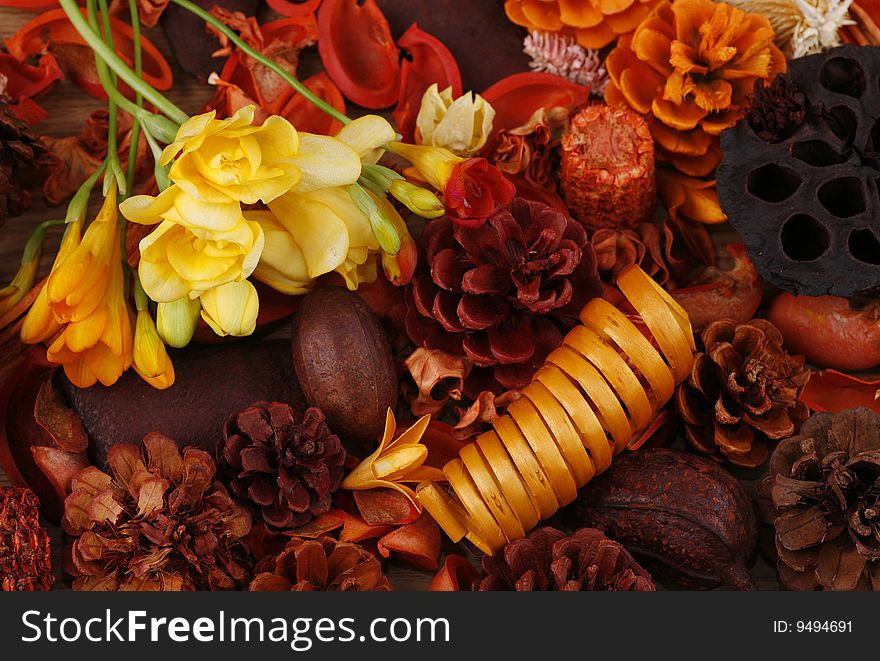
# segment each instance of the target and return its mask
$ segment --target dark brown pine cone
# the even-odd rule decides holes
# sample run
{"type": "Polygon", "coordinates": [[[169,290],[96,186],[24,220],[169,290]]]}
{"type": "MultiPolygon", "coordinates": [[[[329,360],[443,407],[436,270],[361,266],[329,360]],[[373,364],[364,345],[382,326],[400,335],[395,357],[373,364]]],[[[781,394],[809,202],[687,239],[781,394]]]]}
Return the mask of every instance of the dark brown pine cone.
{"type": "Polygon", "coordinates": [[[233,495],[252,506],[269,526],[281,530],[298,528],[330,509],[332,493],[338,488],[343,476],[346,453],[338,437],[330,430],[320,409],[313,407],[301,414],[287,404],[259,402],[228,418],[223,431],[224,445],[221,460],[221,470],[230,476],[229,486],[233,495]]]}
{"type": "Polygon", "coordinates": [[[213,458],[206,452],[188,446],[182,454],[174,441],[154,432],[144,439],[146,453],[135,445],[117,444],[109,452],[110,476],[93,466],[82,470],[71,482],[71,494],[66,498],[62,526],[74,538],[71,551],[75,590],[164,591],[242,589],[253,572],[248,550],[241,540],[251,531],[251,517],[247,509],[237,504],[215,478],[216,468],[213,458]]]}
{"type": "Polygon", "coordinates": [[[863,407],[834,414],[824,413],[815,414],[802,425],[799,435],[782,441],[772,454],[769,472],[762,483],[761,491],[771,502],[780,580],[792,590],[861,590],[880,591],[880,416],[863,407]]]}
{"type": "Polygon", "coordinates": [[[391,587],[376,557],[357,544],[338,541],[330,536],[324,535],[316,540],[297,538],[292,538],[283,551],[273,558],[259,562],[258,573],[250,584],[249,591],[391,591],[391,587]]]}
{"type": "Polygon", "coordinates": [[[30,489],[0,486],[0,591],[34,591],[50,589],[54,582],[51,564],[50,542],[46,531],[40,524],[37,498],[30,489]]]}
{"type": "Polygon", "coordinates": [[[473,590],[487,591],[655,591],[655,586],[649,574],[640,566],[623,546],[607,538],[600,530],[593,528],[582,528],[570,535],[550,527],[541,527],[531,532],[527,537],[508,544],[500,556],[484,556],[482,563],[485,576],[474,583],[473,590]]]}
{"type": "Polygon", "coordinates": [[[28,123],[16,117],[9,108],[9,98],[0,94],[0,227],[4,223],[7,217],[21,214],[28,208],[30,201],[29,193],[22,188],[21,178],[35,170],[47,167],[51,161],[48,149],[37,134],[33,132],[28,123]]]}
{"type": "Polygon", "coordinates": [[[553,208],[537,202],[517,198],[500,209],[480,228],[464,228],[443,217],[429,223],[419,239],[426,267],[417,273],[407,291],[406,331],[416,345],[470,358],[478,367],[491,368],[495,380],[505,389],[524,387],[550,352],[559,346],[563,335],[577,323],[579,311],[588,300],[602,294],[595,254],[582,226],[553,208]]]}
{"type": "Polygon", "coordinates": [[[707,325],[702,334],[704,353],[697,353],[691,375],[677,389],[675,400],[676,407],[685,424],[686,438],[695,449],[720,461],[726,460],[735,465],[752,468],[762,465],[769,453],[768,443],[794,435],[808,415],[808,409],[799,398],[809,378],[802,356],[791,356],[782,348],[782,336],[773,324],[763,319],[756,319],[739,325],[730,320],[720,320],[707,325]]]}

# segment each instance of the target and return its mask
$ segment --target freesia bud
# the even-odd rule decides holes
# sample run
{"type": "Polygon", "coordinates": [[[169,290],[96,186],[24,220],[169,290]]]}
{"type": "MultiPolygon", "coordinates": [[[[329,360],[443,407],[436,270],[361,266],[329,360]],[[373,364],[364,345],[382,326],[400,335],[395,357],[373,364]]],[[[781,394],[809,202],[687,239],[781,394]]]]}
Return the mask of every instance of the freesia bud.
{"type": "Polygon", "coordinates": [[[222,336],[232,335],[238,337],[248,336],[254,332],[259,308],[258,292],[248,280],[242,280],[221,285],[206,292],[200,296],[202,307],[201,316],[217,335],[222,336]]]}
{"type": "Polygon", "coordinates": [[[158,334],[167,345],[176,348],[181,348],[187,345],[191,340],[200,317],[201,304],[198,298],[194,299],[185,296],[170,303],[157,303],[157,326],[158,334]]]}
{"type": "Polygon", "coordinates": [[[452,88],[448,87],[440,92],[436,83],[425,90],[416,123],[417,127],[416,138],[420,144],[443,147],[460,156],[468,157],[476,154],[484,147],[491,133],[495,112],[492,106],[479,95],[468,92],[454,100],[452,94],[452,88]]]}
{"type": "Polygon", "coordinates": [[[147,382],[158,389],[164,389],[172,385],[174,381],[174,370],[163,343],[158,334],[157,329],[148,310],[138,310],[136,322],[133,349],[133,365],[138,374],[147,382]]]}
{"type": "Polygon", "coordinates": [[[427,189],[417,186],[405,180],[394,180],[390,186],[390,192],[392,196],[403,204],[411,211],[421,217],[428,219],[435,219],[444,215],[445,211],[444,205],[436,195],[427,189]]]}

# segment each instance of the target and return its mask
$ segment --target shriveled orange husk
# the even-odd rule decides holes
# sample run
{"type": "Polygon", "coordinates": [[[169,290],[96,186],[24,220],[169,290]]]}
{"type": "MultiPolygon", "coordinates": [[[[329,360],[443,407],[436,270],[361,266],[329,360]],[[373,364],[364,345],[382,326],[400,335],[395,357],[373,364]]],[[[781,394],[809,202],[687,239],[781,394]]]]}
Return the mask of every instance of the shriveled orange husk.
{"type": "Polygon", "coordinates": [[[598,49],[607,45],[619,36],[633,31],[656,4],[658,0],[505,0],[505,12],[510,20],[531,30],[550,32],[559,32],[577,39],[578,43],[587,48],[598,49]]]}
{"type": "Polygon", "coordinates": [[[656,144],[657,155],[685,174],[696,177],[709,175],[720,162],[721,154],[718,137],[723,130],[735,124],[746,105],[756,79],[770,79],[787,68],[784,55],[773,42],[774,32],[765,16],[744,12],[729,5],[708,0],[678,0],[659,4],[633,33],[621,38],[605,62],[611,81],[606,89],[605,98],[610,105],[626,105],[645,116],[656,144]]]}
{"type": "Polygon", "coordinates": [[[420,484],[416,492],[419,501],[454,542],[466,538],[484,552],[491,555],[507,543],[521,538],[539,521],[574,500],[576,490],[610,465],[612,455],[621,451],[648,426],[672,395],[674,385],[686,378],[692,366],[695,344],[687,313],[638,266],[633,265],[620,272],[618,286],[647,329],[644,333],[622,313],[601,298],[592,299],[579,314],[583,325],[573,329],[524,391],[524,396],[509,407],[508,413],[495,420],[494,429],[466,446],[444,468],[449,490],[429,480],[420,484]]]}

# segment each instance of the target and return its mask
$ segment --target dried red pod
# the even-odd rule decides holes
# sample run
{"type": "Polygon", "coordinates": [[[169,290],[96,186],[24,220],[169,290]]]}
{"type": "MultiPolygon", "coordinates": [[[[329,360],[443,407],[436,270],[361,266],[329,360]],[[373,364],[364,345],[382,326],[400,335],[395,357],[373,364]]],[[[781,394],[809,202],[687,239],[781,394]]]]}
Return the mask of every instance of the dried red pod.
{"type": "MultiPolygon", "coordinates": [[[[242,36],[249,45],[276,62],[290,73],[296,75],[300,51],[317,40],[318,32],[314,16],[308,15],[288,18],[270,22],[259,26],[249,23],[251,30],[246,38],[242,36]]],[[[219,74],[222,81],[238,87],[242,93],[251,99],[267,114],[285,114],[281,110],[290,103],[294,93],[293,88],[274,73],[239,50],[233,50],[219,74]]],[[[235,28],[243,19],[250,22],[255,20],[214,9],[216,13],[235,28]]],[[[232,114],[231,109],[227,109],[228,114],[232,114]]]]}
{"type": "Polygon", "coordinates": [[[432,579],[427,587],[427,591],[443,591],[447,592],[470,591],[472,585],[479,577],[479,572],[465,557],[455,554],[451,554],[446,556],[443,564],[438,572],[432,579]]]}
{"type": "Polygon", "coordinates": [[[618,457],[609,469],[582,489],[573,511],[577,525],[593,526],[604,530],[610,538],[622,544],[656,576],[665,578],[677,586],[690,589],[707,589],[724,584],[737,589],[754,589],[746,564],[755,549],[757,538],[757,518],[751,498],[735,478],[713,461],[685,452],[661,448],[628,453],[618,457]]]}
{"type": "Polygon", "coordinates": [[[487,143],[487,153],[493,153],[498,132],[504,129],[513,129],[526,123],[539,108],[550,109],[557,107],[575,108],[584,104],[589,100],[590,89],[551,74],[530,72],[514,74],[498,81],[482,93],[483,98],[492,105],[496,112],[492,135],[487,143]]]}
{"type": "MultiPolygon", "coordinates": [[[[342,124],[328,115],[298,93],[294,93],[279,114],[293,124],[298,130],[313,133],[327,135],[334,135],[342,128],[342,124]]],[[[325,72],[321,72],[303,81],[305,86],[341,113],[345,113],[345,100],[338,88],[325,72]]]]}
{"type": "MultiPolygon", "coordinates": [[[[10,54],[20,61],[48,52],[54,55],[66,75],[84,91],[97,98],[106,98],[106,94],[97,76],[93,52],[69,21],[63,9],[55,9],[39,15],[3,42],[10,54]]],[[[167,62],[155,45],[145,37],[141,36],[143,67],[142,79],[157,90],[169,90],[173,83],[172,72],[167,62]]],[[[130,66],[133,62],[134,40],[131,26],[121,20],[111,17],[111,27],[116,51],[130,66]]],[[[133,93],[124,85],[120,85],[122,92],[133,97],[133,93]]]]}
{"type": "Polygon", "coordinates": [[[392,39],[387,21],[374,0],[324,0],[317,14],[319,37],[318,47],[321,59],[328,73],[347,99],[366,108],[379,109],[392,106],[397,98],[400,84],[399,52],[392,39]]]}
{"type": "Polygon", "coordinates": [[[415,507],[410,499],[401,493],[392,489],[376,488],[375,489],[354,491],[353,496],[359,512],[367,524],[371,526],[398,526],[410,523],[417,519],[420,513],[415,507]]]}
{"type": "Polygon", "coordinates": [[[55,0],[0,0],[0,7],[9,7],[18,9],[31,10],[35,11],[41,9],[55,6],[56,4],[55,0]]]}
{"type": "Polygon", "coordinates": [[[753,318],[761,302],[763,294],[763,282],[757,273],[742,244],[729,244],[725,248],[734,261],[733,265],[730,269],[723,271],[713,266],[707,267],[698,277],[685,287],[673,290],[669,292],[688,313],[694,331],[699,331],[715,320],[725,318],[732,319],[738,323],[744,323],[753,318]]]}
{"type": "Polygon", "coordinates": [[[283,16],[290,17],[296,17],[307,16],[316,12],[322,0],[301,0],[298,2],[292,2],[288,0],[267,0],[267,3],[272,10],[283,16]]]}
{"type": "Polygon", "coordinates": [[[861,407],[869,408],[876,413],[880,413],[880,378],[861,378],[831,369],[813,372],[800,398],[811,411],[836,413],[847,409],[861,407]]]}
{"type": "MultiPolygon", "coordinates": [[[[0,52],[0,80],[5,80],[5,93],[13,102],[11,109],[15,115],[31,124],[36,123],[32,106],[37,105],[24,103],[46,91],[58,81],[63,79],[64,75],[55,57],[50,54],[40,56],[35,66],[26,61],[21,61],[9,53],[0,52]]],[[[39,108],[38,121],[46,117],[47,113],[39,108]]]]}
{"type": "Polygon", "coordinates": [[[803,354],[808,362],[814,365],[842,370],[865,370],[880,365],[880,301],[872,300],[862,306],[855,306],[846,298],[831,296],[797,296],[784,291],[774,299],[767,314],[768,318],[782,333],[786,346],[791,352],[803,354]]]}
{"type": "Polygon", "coordinates": [[[441,41],[413,24],[398,40],[398,47],[404,50],[405,54],[401,64],[400,91],[396,108],[392,114],[396,125],[406,142],[413,142],[417,118],[425,91],[435,82],[441,91],[451,86],[453,99],[462,95],[462,84],[457,62],[451,53],[441,41]]]}
{"type": "Polygon", "coordinates": [[[482,90],[502,78],[514,73],[528,71],[530,58],[523,52],[523,41],[527,31],[506,19],[502,2],[481,0],[377,0],[389,23],[393,37],[397,39],[415,23],[422,29],[441,40],[450,51],[457,62],[461,72],[464,90],[482,90]]]}

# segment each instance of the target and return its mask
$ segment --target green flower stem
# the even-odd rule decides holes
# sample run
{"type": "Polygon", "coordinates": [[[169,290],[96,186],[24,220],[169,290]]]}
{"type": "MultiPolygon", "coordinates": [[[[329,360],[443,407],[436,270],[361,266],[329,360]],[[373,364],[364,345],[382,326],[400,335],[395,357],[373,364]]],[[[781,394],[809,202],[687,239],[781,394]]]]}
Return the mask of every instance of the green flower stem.
{"type": "MultiPolygon", "coordinates": [[[[135,114],[131,130],[126,175],[126,194],[130,195],[133,190],[137,167],[137,155],[139,143],[140,125],[139,117],[135,114]]],[[[129,0],[129,7],[133,36],[135,73],[140,77],[142,72],[142,54],[139,16],[137,0],[129,0]]],[[[136,92],[135,104],[141,109],[143,98],[140,92],[136,92]]]]}
{"type": "Polygon", "coordinates": [[[47,229],[50,227],[64,224],[64,220],[47,220],[39,224],[32,233],[25,245],[22,256],[22,265],[33,262],[39,259],[41,255],[47,229]]]}
{"type": "Polygon", "coordinates": [[[151,86],[142,80],[103,40],[99,34],[95,32],[81,12],[75,0],[59,0],[60,4],[74,27],[93,50],[97,56],[127,84],[131,89],[141,93],[143,97],[173,121],[180,125],[188,119],[188,115],[151,86]]]}
{"type": "MultiPolygon", "coordinates": [[[[197,16],[226,36],[235,45],[254,59],[273,71],[294,88],[297,92],[322,111],[343,124],[348,124],[351,120],[347,116],[331,106],[306,87],[304,84],[275,62],[256,51],[246,43],[231,29],[211,14],[189,0],[171,0],[171,2],[183,8],[197,16]]],[[[73,0],[60,0],[67,3],[73,0]]]]}

